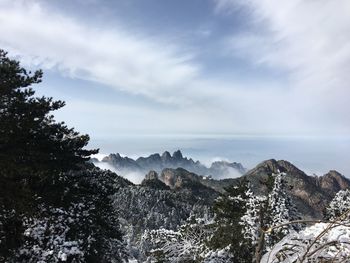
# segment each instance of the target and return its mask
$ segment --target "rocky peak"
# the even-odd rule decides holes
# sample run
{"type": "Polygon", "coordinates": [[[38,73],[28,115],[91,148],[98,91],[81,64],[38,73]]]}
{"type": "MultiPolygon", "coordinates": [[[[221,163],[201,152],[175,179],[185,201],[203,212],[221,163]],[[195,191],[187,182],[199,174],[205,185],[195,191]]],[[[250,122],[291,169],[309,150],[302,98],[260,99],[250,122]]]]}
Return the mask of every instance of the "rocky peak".
{"type": "Polygon", "coordinates": [[[139,165],[132,159],[127,157],[123,157],[118,153],[114,154],[111,154],[103,158],[102,161],[110,164],[114,166],[116,169],[121,170],[125,169],[126,170],[130,170],[139,171],[140,169],[139,165]]]}
{"type": "Polygon", "coordinates": [[[182,168],[172,169],[174,168],[167,168],[162,171],[162,172],[160,176],[160,179],[167,185],[171,188],[179,188],[188,187],[190,184],[191,186],[195,183],[199,182],[199,180],[200,176],[197,175],[186,170],[182,168]]]}
{"type": "Polygon", "coordinates": [[[147,158],[152,161],[159,161],[161,158],[161,156],[157,153],[153,154],[152,154],[148,157],[147,158]]]}
{"type": "Polygon", "coordinates": [[[148,172],[148,173],[147,175],[146,173],[145,180],[154,180],[158,179],[158,173],[156,171],[152,170],[148,172]]]}
{"type": "Polygon", "coordinates": [[[334,170],[331,170],[326,174],[318,178],[319,184],[322,189],[328,193],[332,193],[337,192],[340,190],[344,190],[345,189],[350,188],[350,183],[349,179],[348,179],[338,172],[334,170]]]}
{"type": "Polygon", "coordinates": [[[344,178],[344,176],[342,174],[335,170],[330,170],[328,173],[323,176],[324,177],[340,178],[344,178]]]}
{"type": "Polygon", "coordinates": [[[251,170],[244,176],[251,184],[255,192],[259,194],[267,192],[266,182],[269,180],[269,175],[281,172],[285,173],[283,176],[288,185],[291,187],[288,191],[298,206],[299,210],[304,214],[312,218],[321,218],[323,209],[339,190],[350,187],[350,180],[349,180],[335,171],[331,171],[327,174],[321,177],[309,176],[289,162],[282,160],[277,161],[272,159],[261,163],[251,170]]]}
{"type": "Polygon", "coordinates": [[[162,154],[161,158],[163,162],[167,162],[171,160],[171,156],[169,152],[167,151],[166,151],[162,154]]]}
{"type": "Polygon", "coordinates": [[[110,161],[122,159],[121,155],[118,153],[115,153],[111,154],[107,156],[106,156],[101,160],[104,161],[110,161]]]}
{"type": "Polygon", "coordinates": [[[259,173],[270,174],[274,173],[275,174],[281,172],[292,174],[306,175],[305,173],[289,162],[284,160],[280,160],[278,161],[274,159],[270,159],[270,160],[263,161],[263,162],[259,164],[253,169],[248,172],[248,174],[254,174],[259,173]]]}
{"type": "Polygon", "coordinates": [[[179,160],[179,161],[183,159],[183,156],[181,151],[179,150],[178,150],[174,152],[172,156],[174,158],[172,159],[178,160],[179,160]]]}
{"type": "MultiPolygon", "coordinates": [[[[161,155],[158,153],[152,154],[146,157],[140,157],[135,160],[127,157],[122,157],[119,153],[111,154],[103,159],[102,162],[108,163],[118,170],[121,175],[131,172],[136,172],[146,174],[148,171],[153,170],[159,173],[165,168],[182,168],[194,173],[204,176],[211,176],[214,178],[234,178],[238,176],[243,175],[246,171],[241,164],[233,162],[233,163],[226,162],[216,163],[210,168],[208,168],[199,161],[195,161],[190,158],[184,157],[181,151],[177,150],[171,155],[167,150],[161,155]]],[[[99,165],[99,163],[96,159],[93,164],[99,165]]]]}
{"type": "Polygon", "coordinates": [[[164,169],[161,174],[161,179],[165,184],[171,188],[173,188],[175,187],[175,183],[177,179],[177,176],[175,174],[173,169],[172,169],[166,168],[168,169],[164,169]]]}
{"type": "Polygon", "coordinates": [[[149,187],[154,189],[163,190],[168,190],[171,188],[159,179],[158,174],[157,172],[152,170],[147,174],[146,175],[144,179],[141,183],[141,186],[144,186],[149,187]]]}
{"type": "Polygon", "coordinates": [[[295,173],[301,174],[299,173],[303,173],[303,174],[305,173],[296,167],[296,166],[289,162],[284,160],[281,160],[277,161],[280,171],[281,170],[285,170],[280,172],[284,172],[295,173]]]}
{"type": "Polygon", "coordinates": [[[246,171],[242,164],[235,162],[229,163],[231,162],[223,161],[216,161],[212,163],[209,169],[210,169],[211,172],[215,174],[217,171],[222,170],[220,171],[227,169],[225,170],[232,168],[236,170],[241,174],[244,174],[246,171]]]}

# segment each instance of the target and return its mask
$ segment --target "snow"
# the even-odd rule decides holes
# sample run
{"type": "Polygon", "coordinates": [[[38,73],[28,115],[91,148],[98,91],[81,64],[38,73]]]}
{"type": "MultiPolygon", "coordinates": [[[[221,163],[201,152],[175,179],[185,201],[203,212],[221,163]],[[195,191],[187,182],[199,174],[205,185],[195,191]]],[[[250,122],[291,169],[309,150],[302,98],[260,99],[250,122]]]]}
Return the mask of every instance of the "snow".
{"type": "Polygon", "coordinates": [[[340,222],[338,223],[320,223],[310,226],[299,232],[293,232],[285,237],[272,248],[270,252],[266,253],[263,257],[261,263],[279,263],[302,262],[298,260],[304,258],[305,262],[317,262],[322,259],[325,260],[336,260],[333,262],[338,262],[337,260],[350,259],[350,224],[347,222],[340,222]],[[281,254],[287,255],[287,258],[282,259],[281,254]]]}

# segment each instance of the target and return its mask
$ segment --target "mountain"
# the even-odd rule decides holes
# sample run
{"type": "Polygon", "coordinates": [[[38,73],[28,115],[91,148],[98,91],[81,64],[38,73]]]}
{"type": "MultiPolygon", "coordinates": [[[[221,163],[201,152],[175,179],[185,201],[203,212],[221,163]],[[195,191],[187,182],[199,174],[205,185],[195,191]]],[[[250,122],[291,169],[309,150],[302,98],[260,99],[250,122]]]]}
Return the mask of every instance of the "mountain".
{"type": "MultiPolygon", "coordinates": [[[[213,218],[213,201],[221,194],[225,194],[225,188],[237,184],[242,180],[248,180],[254,193],[261,195],[268,193],[269,175],[281,173],[288,186],[288,192],[294,201],[303,218],[322,219],[322,212],[324,208],[334,196],[338,190],[350,187],[350,180],[335,171],[331,171],[323,176],[309,176],[288,161],[271,159],[261,163],[241,177],[219,180],[197,174],[182,168],[165,168],[159,172],[153,170],[148,172],[139,186],[130,183],[120,182],[115,193],[111,196],[115,208],[119,215],[119,219],[130,254],[140,262],[144,262],[149,249],[143,238],[150,231],[159,229],[176,230],[188,220],[191,216],[195,218],[213,218]]],[[[127,163],[138,165],[137,160],[132,160],[115,155],[127,163]]],[[[169,162],[173,157],[167,152],[159,158],[169,162]]],[[[149,159],[144,157],[143,162],[153,159],[159,160],[156,154],[149,159]]],[[[175,155],[179,161],[184,158],[179,155],[175,155]]]]}
{"type": "Polygon", "coordinates": [[[138,262],[145,262],[145,255],[149,252],[148,248],[143,239],[144,234],[150,231],[160,229],[175,230],[182,225],[192,216],[195,218],[212,217],[212,212],[211,210],[214,199],[219,195],[216,191],[203,185],[194,178],[198,175],[192,174],[194,177],[187,176],[191,173],[185,170],[165,169],[160,176],[156,171],[150,171],[140,185],[123,185],[111,196],[115,208],[119,215],[119,221],[126,240],[130,255],[139,260],[138,262]],[[168,179],[169,186],[161,180],[168,179]]]}
{"type": "Polygon", "coordinates": [[[231,185],[237,185],[241,180],[245,180],[249,181],[251,188],[256,194],[263,195],[267,195],[270,175],[279,173],[283,173],[283,180],[285,180],[288,186],[288,191],[302,215],[306,218],[322,218],[324,209],[339,190],[350,188],[350,180],[339,173],[333,170],[322,176],[310,176],[289,162],[284,160],[278,160],[270,159],[259,164],[244,175],[238,178],[232,178],[219,180],[209,177],[197,175],[182,168],[173,169],[169,168],[163,169],[159,174],[153,171],[152,176],[148,174],[143,182],[143,186],[153,180],[153,184],[163,189],[167,187],[174,190],[179,189],[188,189],[194,194],[200,197],[205,196],[208,200],[212,200],[211,195],[214,199],[220,193],[225,193],[225,189],[231,185]]]}
{"type": "Polygon", "coordinates": [[[269,175],[281,172],[285,173],[283,178],[290,187],[289,192],[301,213],[307,217],[312,218],[322,218],[322,214],[325,207],[331,200],[339,190],[342,190],[350,187],[350,180],[345,177],[336,171],[332,171],[322,176],[309,176],[288,161],[282,160],[277,161],[272,159],[261,163],[251,170],[246,173],[242,178],[246,179],[250,182],[253,189],[257,194],[261,194],[266,193],[268,189],[266,185],[269,175]]]}
{"type": "Polygon", "coordinates": [[[213,162],[209,168],[197,161],[192,160],[194,159],[184,157],[181,151],[177,150],[172,155],[166,150],[161,156],[158,152],[147,157],[140,157],[135,160],[128,157],[123,157],[119,154],[111,154],[103,158],[101,162],[96,159],[91,160],[95,165],[100,166],[107,164],[117,171],[121,176],[132,172],[145,174],[152,170],[160,174],[164,168],[182,168],[199,175],[210,176],[217,179],[224,178],[231,178],[243,175],[246,171],[242,164],[235,162],[219,161],[213,162]]]}

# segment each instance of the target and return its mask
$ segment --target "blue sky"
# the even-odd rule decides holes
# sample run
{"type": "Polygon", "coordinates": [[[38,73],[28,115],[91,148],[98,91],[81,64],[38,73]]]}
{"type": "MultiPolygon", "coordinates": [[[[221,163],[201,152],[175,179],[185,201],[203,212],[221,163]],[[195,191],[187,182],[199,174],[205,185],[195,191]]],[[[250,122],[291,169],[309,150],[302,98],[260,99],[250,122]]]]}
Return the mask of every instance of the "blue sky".
{"type": "Polygon", "coordinates": [[[19,58],[26,67],[44,69],[44,81],[38,88],[38,92],[67,102],[67,106],[56,114],[58,119],[63,120],[78,130],[91,135],[92,139],[105,139],[128,135],[221,135],[339,137],[350,135],[349,101],[350,65],[350,4],[349,0],[330,1],[292,0],[288,1],[268,0],[193,0],[189,1],[151,0],[147,1],[125,0],[26,1],[0,0],[0,47],[8,51],[10,55],[19,58]]]}

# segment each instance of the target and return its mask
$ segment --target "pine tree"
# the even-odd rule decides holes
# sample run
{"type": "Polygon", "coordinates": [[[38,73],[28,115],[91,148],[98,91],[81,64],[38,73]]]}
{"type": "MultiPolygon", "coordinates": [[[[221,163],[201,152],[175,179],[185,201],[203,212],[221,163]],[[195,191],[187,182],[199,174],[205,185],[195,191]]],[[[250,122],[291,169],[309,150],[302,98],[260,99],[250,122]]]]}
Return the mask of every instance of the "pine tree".
{"type": "Polygon", "coordinates": [[[203,218],[190,217],[185,224],[181,225],[177,231],[169,230],[162,228],[157,230],[145,231],[144,235],[144,239],[148,240],[150,254],[148,261],[156,260],[156,262],[167,262],[171,263],[175,262],[200,263],[205,259],[205,255],[210,252],[207,243],[212,235],[211,222],[203,218]]]}
{"type": "Polygon", "coordinates": [[[247,241],[251,247],[255,247],[257,245],[260,235],[260,229],[265,227],[265,220],[266,215],[265,211],[267,203],[267,200],[265,196],[261,196],[255,195],[249,188],[246,192],[246,196],[245,205],[246,209],[244,215],[240,218],[239,224],[243,227],[242,230],[243,236],[247,241]]]}
{"type": "MultiPolygon", "coordinates": [[[[272,176],[274,180],[273,187],[271,191],[268,196],[268,204],[266,216],[267,224],[266,228],[273,228],[280,225],[293,221],[301,219],[300,215],[295,205],[290,197],[287,192],[287,184],[283,177],[286,173],[280,173],[274,174],[272,176]]],[[[268,247],[271,247],[285,236],[294,230],[301,230],[301,224],[287,224],[277,228],[273,231],[267,236],[266,241],[268,247]]]]}
{"type": "Polygon", "coordinates": [[[344,190],[340,190],[326,208],[325,211],[325,218],[328,219],[333,220],[340,216],[345,214],[348,213],[346,217],[349,217],[350,205],[350,192],[349,188],[344,190]]]}
{"type": "Polygon", "coordinates": [[[230,251],[234,258],[240,259],[242,263],[247,262],[251,262],[252,258],[252,249],[251,242],[244,237],[244,230],[245,226],[240,223],[247,210],[247,202],[249,190],[249,183],[245,180],[241,180],[238,185],[232,185],[226,189],[226,193],[218,198],[214,204],[215,218],[215,231],[209,243],[211,249],[214,250],[224,249],[230,246],[230,251]]]}
{"type": "Polygon", "coordinates": [[[90,165],[86,163],[90,156],[99,151],[84,149],[89,140],[89,135],[81,135],[73,129],[68,127],[62,122],[56,122],[51,112],[59,109],[64,106],[64,102],[45,97],[36,97],[32,85],[39,83],[42,77],[42,71],[32,73],[21,67],[18,61],[8,58],[6,52],[0,50],[0,238],[0,262],[125,262],[128,258],[119,225],[118,215],[110,197],[116,191],[119,179],[114,173],[108,172],[104,173],[97,169],[89,169],[90,165]]]}
{"type": "Polygon", "coordinates": [[[280,228],[278,227],[271,232],[267,230],[291,221],[300,219],[299,215],[294,204],[288,194],[286,182],[282,178],[284,174],[280,174],[274,175],[270,175],[266,184],[269,191],[265,196],[261,196],[254,194],[250,187],[249,182],[243,181],[237,186],[232,186],[227,190],[227,194],[220,197],[215,204],[216,222],[217,227],[209,245],[214,249],[222,249],[229,246],[234,258],[238,258],[243,262],[256,262],[263,252],[267,250],[282,238],[293,230],[299,230],[301,226],[297,224],[287,225],[280,228]]]}
{"type": "Polygon", "coordinates": [[[62,101],[55,101],[51,98],[45,97],[36,97],[32,85],[40,83],[42,79],[42,71],[38,70],[33,73],[20,66],[19,62],[8,57],[6,51],[0,50],[0,161],[0,176],[21,179],[29,177],[34,174],[43,174],[49,172],[65,171],[75,169],[87,160],[91,154],[97,153],[97,150],[84,150],[89,140],[89,135],[81,135],[73,129],[68,127],[62,122],[56,122],[51,112],[61,108],[66,104],[62,101]]]}

